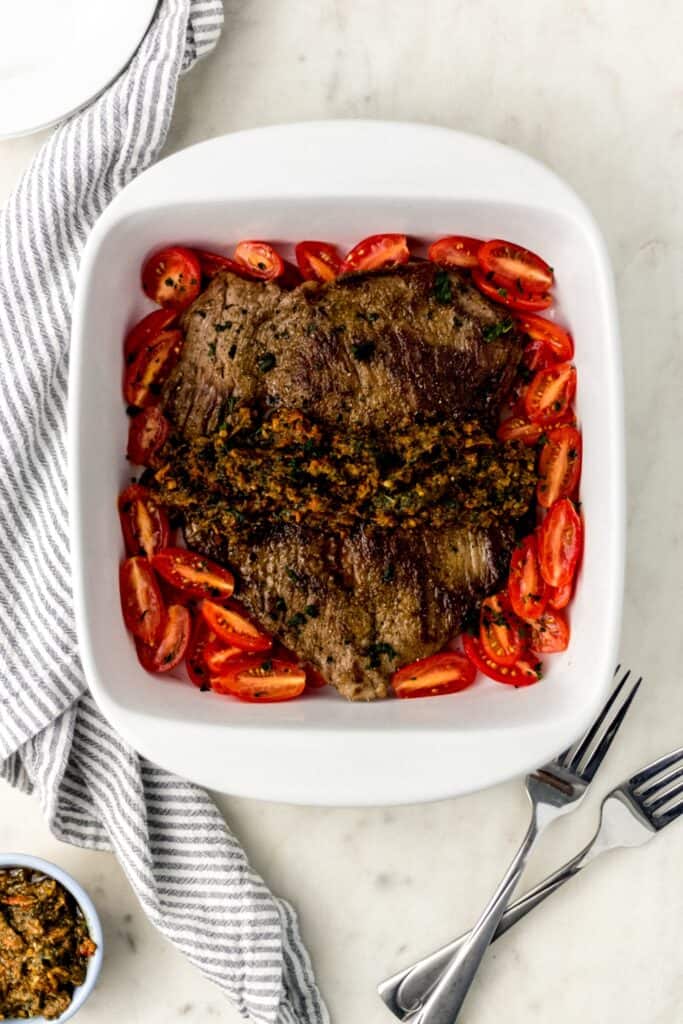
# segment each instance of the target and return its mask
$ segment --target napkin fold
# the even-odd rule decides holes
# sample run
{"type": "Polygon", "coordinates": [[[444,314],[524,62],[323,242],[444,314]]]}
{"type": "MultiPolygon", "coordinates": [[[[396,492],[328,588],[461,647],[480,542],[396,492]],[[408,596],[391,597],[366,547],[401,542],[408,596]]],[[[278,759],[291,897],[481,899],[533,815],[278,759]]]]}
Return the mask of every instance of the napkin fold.
{"type": "Polygon", "coordinates": [[[37,154],[0,216],[0,583],[0,775],[19,788],[37,794],[52,832],[61,840],[87,848],[114,850],[149,919],[201,972],[218,984],[245,1018],[275,1024],[325,1024],[329,1020],[291,906],[268,891],[206,792],[146,762],[122,741],[103,718],[87,690],[77,652],[72,605],[67,511],[65,433],[71,307],[78,264],[90,228],[115,194],[157,158],[168,132],[178,78],[215,47],[223,22],[222,0],[162,0],[145,39],[124,73],[90,105],[61,125],[37,154]]]}

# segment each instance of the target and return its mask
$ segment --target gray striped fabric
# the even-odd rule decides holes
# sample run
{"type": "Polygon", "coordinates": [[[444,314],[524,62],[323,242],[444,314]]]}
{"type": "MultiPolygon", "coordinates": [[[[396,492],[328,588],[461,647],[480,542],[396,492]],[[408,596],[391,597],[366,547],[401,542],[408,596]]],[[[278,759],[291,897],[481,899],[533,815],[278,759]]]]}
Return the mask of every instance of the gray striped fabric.
{"type": "Polygon", "coordinates": [[[95,849],[114,849],[149,919],[204,973],[221,987],[245,1018],[282,1024],[323,1024],[328,1020],[291,907],[274,897],[253,870],[206,793],[142,760],[112,731],[87,693],[77,653],[72,612],[65,477],[65,415],[70,309],[79,259],[90,227],[116,192],[156,158],[167,136],[178,76],[214,47],[224,19],[220,0],[162,0],[146,38],[125,73],[91,105],[62,125],[38,154],[0,216],[0,565],[0,773],[12,784],[37,794],[54,835],[68,842],[95,849]]]}

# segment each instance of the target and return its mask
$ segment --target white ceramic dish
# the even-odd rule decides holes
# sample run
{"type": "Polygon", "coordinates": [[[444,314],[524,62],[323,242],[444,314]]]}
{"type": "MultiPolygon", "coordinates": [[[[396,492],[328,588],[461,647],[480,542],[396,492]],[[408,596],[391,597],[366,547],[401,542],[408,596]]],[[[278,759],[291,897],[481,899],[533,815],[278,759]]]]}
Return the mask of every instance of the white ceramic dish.
{"type": "MultiPolygon", "coordinates": [[[[72,1000],[66,1011],[59,1017],[49,1022],[42,1016],[29,1018],[29,1024],[63,1024],[74,1016],[87,1000],[96,985],[100,973],[103,956],[103,934],[100,920],[93,902],[79,883],[63,869],[52,863],[31,855],[18,853],[1,853],[0,858],[0,869],[24,867],[54,878],[70,892],[79,906],[85,918],[91,938],[97,944],[97,949],[90,959],[84,983],[74,989],[72,1000]]],[[[6,1018],[3,1024],[27,1024],[26,1018],[22,1020],[6,1018]]]]}
{"type": "Polygon", "coordinates": [[[84,253],[75,303],[70,390],[70,466],[72,543],[78,637],[86,676],[102,712],[135,748],[154,762],[214,789],[250,797],[318,804],[393,804],[441,798],[488,786],[543,762],[581,733],[602,700],[614,669],[621,611],[624,546],[624,464],[620,352],[611,273],[603,241],[585,205],[554,174],[525,155],[490,141],[436,127],[370,122],[329,122],[274,127],[227,136],[190,148],[153,167],[124,190],[97,223],[84,253]],[[453,232],[486,237],[510,237],[542,253],[557,270],[559,304],[576,337],[579,378],[578,409],[584,432],[582,499],[587,531],[583,568],[572,610],[572,641],[567,654],[547,658],[547,676],[539,686],[517,691],[484,680],[464,693],[437,699],[350,704],[326,690],[290,703],[256,707],[198,691],[182,681],[150,677],[140,667],[121,620],[116,573],[122,551],[114,499],[130,475],[124,456],[127,426],[119,390],[122,339],[127,328],[150,307],[139,289],[139,265],[154,247],[176,241],[224,249],[242,236],[281,240],[324,237],[345,245],[380,230],[400,230],[425,238],[453,232]]]}

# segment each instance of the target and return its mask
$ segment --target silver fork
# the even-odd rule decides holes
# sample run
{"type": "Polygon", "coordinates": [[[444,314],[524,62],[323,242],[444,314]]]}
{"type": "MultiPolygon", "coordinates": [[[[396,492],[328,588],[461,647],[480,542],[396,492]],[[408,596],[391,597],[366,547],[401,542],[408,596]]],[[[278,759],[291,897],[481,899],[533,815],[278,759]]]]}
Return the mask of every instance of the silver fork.
{"type": "Polygon", "coordinates": [[[482,958],[498,927],[536,839],[553,820],[578,806],[605,756],[631,704],[641,680],[627,687],[630,673],[626,672],[585,734],[571,747],[555,760],[526,777],[526,787],[532,808],[530,825],[522,843],[507,872],[476,925],[467,935],[380,984],[378,991],[385,1003],[399,1018],[415,1024],[453,1024],[470,987],[482,958]]]}
{"type": "MultiPolygon", "coordinates": [[[[507,909],[494,936],[495,940],[600,855],[614,849],[642,846],[669,824],[683,815],[683,747],[653,762],[607,794],[602,803],[599,826],[590,842],[574,857],[515,902],[507,909]]],[[[423,961],[420,973],[402,972],[403,984],[396,990],[394,1011],[400,1019],[405,1019],[436,979],[449,959],[466,938],[465,934],[423,961]]]]}

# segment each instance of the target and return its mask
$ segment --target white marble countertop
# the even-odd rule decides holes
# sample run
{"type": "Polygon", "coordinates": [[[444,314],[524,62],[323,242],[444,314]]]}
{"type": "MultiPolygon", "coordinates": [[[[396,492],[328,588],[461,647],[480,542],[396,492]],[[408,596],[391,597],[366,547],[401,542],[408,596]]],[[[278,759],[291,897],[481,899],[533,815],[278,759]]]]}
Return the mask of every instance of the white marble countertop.
{"type": "MultiPolygon", "coordinates": [[[[356,116],[432,122],[469,130],[515,145],[550,165],[570,182],[589,204],[606,235],[616,273],[624,347],[628,431],[629,537],[622,661],[647,675],[637,706],[596,788],[601,791],[654,756],[683,742],[682,632],[680,626],[683,488],[680,441],[683,431],[683,305],[680,284],[683,274],[683,84],[680,71],[683,7],[675,0],[639,4],[613,0],[478,0],[405,0],[390,5],[380,0],[226,0],[226,27],[217,51],[181,83],[167,152],[233,129],[301,119],[356,116]]],[[[525,826],[525,800],[520,783],[513,782],[461,800],[387,810],[319,810],[218,798],[228,820],[273,889],[295,903],[335,1024],[383,1024],[391,1019],[375,993],[375,982],[469,924],[495,885],[525,826]]],[[[493,948],[462,1016],[465,1024],[578,1024],[675,1024],[683,1019],[683,955],[681,951],[683,825],[678,824],[642,851],[612,854],[564,890],[493,948]]],[[[88,887],[102,913],[108,948],[100,986],[77,1020],[83,1024],[216,1020],[231,1024],[240,1020],[213,986],[189,967],[146,921],[113,857],[67,847],[50,837],[37,804],[0,784],[0,849],[24,849],[60,862],[88,887]]],[[[585,841],[596,819],[598,801],[593,799],[545,840],[529,872],[534,881],[585,841]]],[[[0,145],[0,202],[7,195],[46,133],[0,145]]]]}

